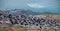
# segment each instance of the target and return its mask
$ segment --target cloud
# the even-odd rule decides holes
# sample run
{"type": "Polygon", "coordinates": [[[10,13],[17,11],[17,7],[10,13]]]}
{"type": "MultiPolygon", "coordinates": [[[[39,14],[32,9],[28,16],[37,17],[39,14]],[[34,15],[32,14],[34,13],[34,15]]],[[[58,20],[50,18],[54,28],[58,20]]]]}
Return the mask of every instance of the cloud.
{"type": "Polygon", "coordinates": [[[41,4],[33,3],[29,3],[27,4],[29,7],[36,8],[42,8],[46,6],[39,5],[41,4]]]}

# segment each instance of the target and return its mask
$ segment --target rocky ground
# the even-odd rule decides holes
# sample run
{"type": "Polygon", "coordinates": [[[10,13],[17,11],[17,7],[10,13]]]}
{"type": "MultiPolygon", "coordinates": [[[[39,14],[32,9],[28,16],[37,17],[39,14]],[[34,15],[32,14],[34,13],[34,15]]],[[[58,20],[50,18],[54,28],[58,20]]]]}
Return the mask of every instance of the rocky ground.
{"type": "Polygon", "coordinates": [[[26,27],[31,27],[29,26],[34,27],[42,28],[45,27],[45,28],[48,27],[54,27],[52,28],[56,27],[54,28],[60,28],[60,18],[59,17],[60,15],[33,15],[35,16],[31,15],[27,16],[25,14],[17,16],[16,16],[9,14],[8,16],[0,15],[0,23],[3,24],[11,24],[16,25],[14,24],[22,25],[26,27]]]}
{"type": "Polygon", "coordinates": [[[58,14],[46,14],[34,15],[21,14],[17,15],[19,14],[15,15],[11,14],[7,12],[4,12],[4,14],[1,10],[0,12],[0,31],[6,31],[4,30],[9,31],[7,30],[12,31],[59,31],[60,29],[60,15],[58,14]]]}

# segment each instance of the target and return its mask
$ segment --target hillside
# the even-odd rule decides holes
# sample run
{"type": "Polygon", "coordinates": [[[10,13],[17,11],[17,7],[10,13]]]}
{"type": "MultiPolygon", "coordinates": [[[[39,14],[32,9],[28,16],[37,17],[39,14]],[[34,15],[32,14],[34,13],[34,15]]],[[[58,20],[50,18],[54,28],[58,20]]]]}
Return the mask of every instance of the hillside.
{"type": "MultiPolygon", "coordinates": [[[[59,31],[60,30],[60,15],[59,14],[35,14],[35,15],[32,15],[33,12],[32,13],[29,13],[30,11],[29,12],[24,10],[18,10],[17,12],[13,12],[11,13],[11,12],[8,13],[8,11],[2,11],[0,12],[0,31],[5,31],[5,30],[7,31],[10,30],[10,31],[57,31],[58,30],[59,31]],[[13,14],[12,14],[13,13],[13,14]],[[27,14],[28,13],[28,14],[27,14]]],[[[34,12],[35,13],[35,12],[34,12]]]]}

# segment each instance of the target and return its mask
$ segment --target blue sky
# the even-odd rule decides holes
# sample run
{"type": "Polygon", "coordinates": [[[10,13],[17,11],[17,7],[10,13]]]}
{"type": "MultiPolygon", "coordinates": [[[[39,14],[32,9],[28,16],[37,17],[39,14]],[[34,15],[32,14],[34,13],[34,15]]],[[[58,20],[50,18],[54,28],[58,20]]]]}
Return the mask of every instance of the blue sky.
{"type": "Polygon", "coordinates": [[[42,12],[49,11],[51,12],[60,13],[59,10],[60,12],[60,0],[3,0],[1,1],[0,2],[0,10],[4,10],[9,9],[9,10],[14,9],[28,9],[34,11],[38,11],[42,12]]]}

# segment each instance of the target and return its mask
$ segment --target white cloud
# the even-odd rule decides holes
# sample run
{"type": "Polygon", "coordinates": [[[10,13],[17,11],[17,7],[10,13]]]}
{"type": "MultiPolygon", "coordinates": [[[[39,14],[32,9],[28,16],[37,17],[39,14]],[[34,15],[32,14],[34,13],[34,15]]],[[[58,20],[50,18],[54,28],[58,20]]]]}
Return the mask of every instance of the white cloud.
{"type": "Polygon", "coordinates": [[[27,4],[29,7],[36,8],[42,8],[46,6],[39,5],[41,4],[33,3],[29,3],[27,4]]]}

